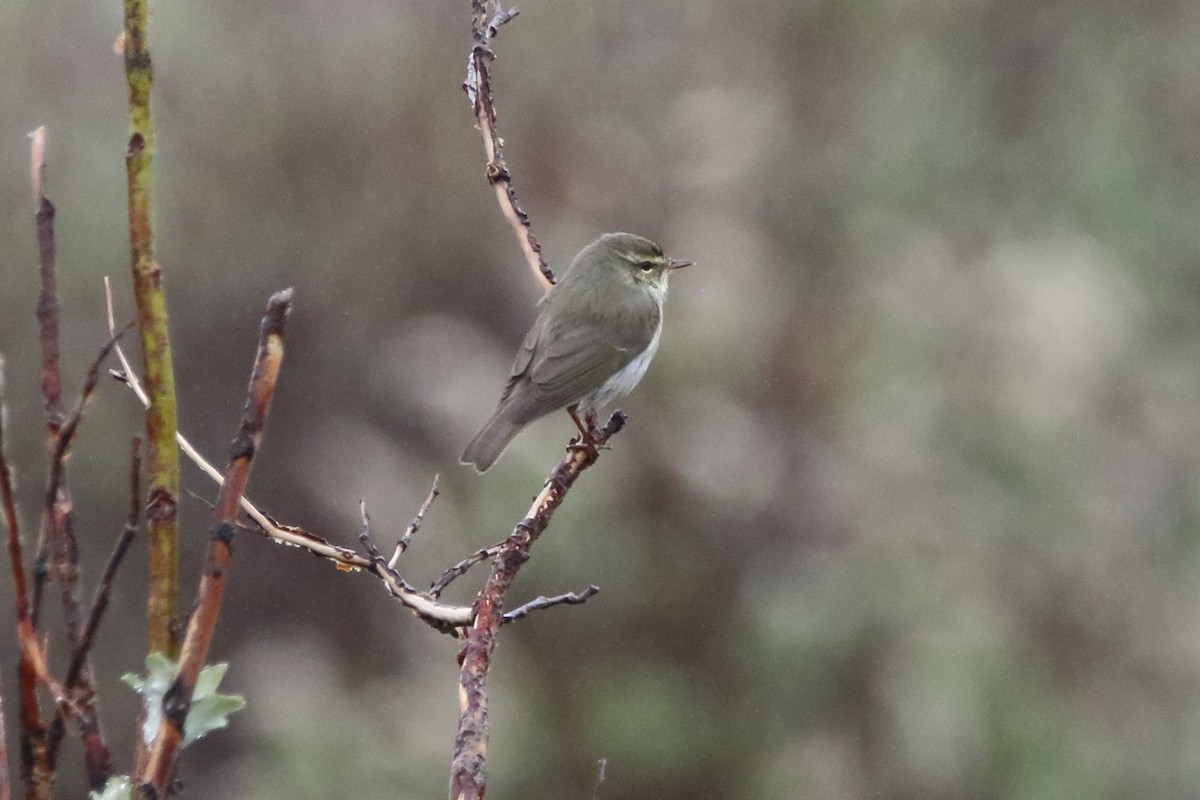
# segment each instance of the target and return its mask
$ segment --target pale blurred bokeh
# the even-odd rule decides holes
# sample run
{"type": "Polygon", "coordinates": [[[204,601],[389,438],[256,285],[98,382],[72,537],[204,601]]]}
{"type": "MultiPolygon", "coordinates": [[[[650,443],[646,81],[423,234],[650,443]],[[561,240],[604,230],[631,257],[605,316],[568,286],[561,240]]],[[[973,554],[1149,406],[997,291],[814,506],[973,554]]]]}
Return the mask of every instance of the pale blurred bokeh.
{"type": "MultiPolygon", "coordinates": [[[[495,96],[517,189],[555,268],[603,230],[633,230],[700,264],[674,278],[661,351],[642,386],[623,404],[631,423],[572,493],[517,584],[516,598],[602,586],[587,606],[545,612],[504,632],[492,675],[492,798],[590,798],[597,759],[609,759],[603,800],[767,800],[775,798],[1175,798],[1200,796],[1200,75],[1200,6],[1193,2],[802,0],[571,3],[529,0],[496,42],[495,96]]],[[[573,430],[565,414],[534,425],[484,478],[456,464],[462,445],[491,410],[538,294],[483,177],[481,146],[461,87],[469,42],[469,2],[218,2],[155,4],[152,22],[158,150],[157,244],[167,279],[184,430],[219,462],[236,427],[262,309],[272,290],[297,288],[282,383],[249,494],[274,515],[354,546],[359,498],[365,496],[384,542],[402,530],[439,472],[444,489],[403,568],[418,583],[511,529],[573,430]]],[[[443,797],[457,714],[455,644],[411,618],[372,581],[244,535],[213,657],[233,662],[226,682],[250,700],[230,727],[188,750],[181,770],[189,798],[443,797]]],[[[36,355],[36,266],[26,132],[49,127],[49,193],[57,206],[67,383],[73,392],[104,335],[101,276],[114,275],[120,315],[130,315],[122,155],[126,135],[117,3],[0,3],[0,350],[8,360],[9,455],[19,468],[26,532],[33,533],[44,466],[36,355]]],[[[135,399],[118,384],[104,383],[71,469],[88,580],[98,573],[125,511],[125,444],[141,423],[135,399]]],[[[126,770],[134,699],[115,678],[140,666],[144,552],[123,572],[97,655],[107,729],[126,770]]],[[[184,500],[189,605],[208,524],[203,502],[184,500]]],[[[5,632],[2,665],[15,770],[13,642],[5,632]]],[[[210,483],[188,467],[186,488],[211,498],[210,483]]]]}

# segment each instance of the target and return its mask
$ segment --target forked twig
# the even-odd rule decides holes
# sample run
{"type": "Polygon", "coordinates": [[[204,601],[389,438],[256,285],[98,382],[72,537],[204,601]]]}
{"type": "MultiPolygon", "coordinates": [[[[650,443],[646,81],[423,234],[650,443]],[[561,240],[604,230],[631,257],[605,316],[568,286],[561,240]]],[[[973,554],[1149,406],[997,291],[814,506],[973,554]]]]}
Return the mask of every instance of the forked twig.
{"type": "Polygon", "coordinates": [[[436,598],[455,580],[468,572],[472,567],[493,557],[499,553],[504,543],[500,543],[477,551],[449,568],[430,586],[429,594],[436,598]]]}
{"type": "Polygon", "coordinates": [[[71,696],[78,687],[83,695],[92,689],[81,683],[82,671],[94,641],[99,625],[108,606],[114,578],[136,533],[141,509],[140,473],[141,469],[141,437],[134,437],[131,447],[130,472],[130,513],[101,577],[87,619],[81,632],[80,641],[73,649],[72,657],[63,679],[57,716],[51,729],[49,745],[53,757],[61,739],[67,715],[73,711],[77,702],[71,696]]]}
{"type": "MultiPolygon", "coordinates": [[[[79,576],[79,550],[73,523],[73,503],[66,475],[65,460],[86,403],[98,380],[99,362],[106,354],[107,346],[93,365],[76,413],[70,422],[65,418],[60,363],[60,320],[56,271],[55,208],[46,194],[46,128],[40,127],[31,134],[31,177],[36,206],[35,223],[39,254],[40,293],[37,309],[41,355],[41,384],[47,427],[47,447],[50,453],[50,473],[34,568],[35,581],[32,614],[35,626],[39,612],[48,559],[59,586],[67,639],[73,650],[82,642],[79,576]]],[[[75,681],[77,685],[73,708],[79,720],[88,782],[91,789],[101,789],[112,773],[112,758],[101,732],[95,699],[92,671],[85,655],[76,672],[75,681]]],[[[47,755],[51,770],[55,769],[58,745],[63,731],[63,722],[60,716],[50,728],[47,743],[47,755]]]]}
{"type": "Polygon", "coordinates": [[[506,594],[521,567],[529,557],[530,548],[548,525],[555,511],[581,473],[596,462],[600,448],[623,427],[626,417],[619,411],[614,413],[606,425],[592,433],[593,442],[578,441],[572,445],[525,515],[502,545],[492,564],[492,570],[475,603],[475,616],[463,648],[460,675],[460,719],[451,766],[451,784],[450,797],[454,800],[483,800],[486,793],[486,756],[489,727],[486,681],[498,632],[504,621],[503,605],[506,594]]]}
{"type": "MultiPolygon", "coordinates": [[[[453,632],[471,622],[471,606],[452,606],[439,603],[429,595],[415,590],[400,580],[394,572],[386,569],[387,563],[381,559],[377,562],[355,550],[334,544],[322,537],[298,527],[280,523],[256,507],[250,500],[243,496],[239,501],[242,509],[253,521],[263,535],[279,543],[304,549],[316,556],[330,560],[341,570],[370,572],[381,580],[390,595],[435,629],[444,632],[453,632]]],[[[148,400],[134,369],[118,343],[114,350],[122,368],[112,376],[128,386],[146,407],[148,400]]],[[[220,487],[225,478],[211,463],[207,461],[182,433],[177,431],[176,440],[184,454],[220,487]]],[[[114,329],[113,301],[110,283],[106,276],[105,287],[107,315],[110,332],[114,329]]]]}

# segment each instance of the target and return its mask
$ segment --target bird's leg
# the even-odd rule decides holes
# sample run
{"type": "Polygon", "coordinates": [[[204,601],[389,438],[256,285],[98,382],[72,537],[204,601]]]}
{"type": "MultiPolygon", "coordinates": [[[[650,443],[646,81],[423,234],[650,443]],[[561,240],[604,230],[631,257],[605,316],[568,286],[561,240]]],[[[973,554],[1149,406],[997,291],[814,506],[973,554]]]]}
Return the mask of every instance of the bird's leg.
{"type": "Polygon", "coordinates": [[[581,436],[581,441],[590,444],[594,443],[592,433],[594,422],[594,417],[592,412],[585,412],[586,423],[580,420],[576,412],[576,406],[571,406],[566,409],[568,413],[580,432],[581,436]]]}
{"type": "Polygon", "coordinates": [[[595,451],[596,445],[594,434],[594,412],[585,412],[585,422],[580,420],[576,412],[577,406],[571,406],[566,409],[568,413],[580,432],[579,438],[568,445],[568,450],[581,449],[595,451]]]}

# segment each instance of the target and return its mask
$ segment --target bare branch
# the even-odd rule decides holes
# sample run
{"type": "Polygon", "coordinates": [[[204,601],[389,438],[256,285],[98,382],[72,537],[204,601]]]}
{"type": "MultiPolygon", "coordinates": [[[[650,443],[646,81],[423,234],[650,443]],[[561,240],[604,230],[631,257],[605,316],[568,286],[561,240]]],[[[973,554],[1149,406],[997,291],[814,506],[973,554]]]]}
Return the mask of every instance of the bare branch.
{"type": "Polygon", "coordinates": [[[21,777],[28,796],[38,796],[42,791],[48,793],[53,780],[53,774],[46,748],[46,732],[38,706],[37,687],[39,670],[44,672],[44,657],[38,642],[30,607],[18,519],[15,503],[11,472],[6,459],[4,441],[6,409],[4,402],[4,360],[0,357],[0,499],[8,535],[8,549],[14,582],[19,656],[18,674],[19,688],[21,777]]]}
{"type": "Polygon", "coordinates": [[[516,235],[526,261],[542,289],[548,291],[555,283],[555,276],[541,255],[541,247],[531,228],[529,216],[521,207],[518,201],[511,174],[503,156],[503,143],[496,126],[497,116],[492,92],[489,64],[496,57],[490,45],[502,25],[512,20],[519,12],[515,7],[507,10],[493,0],[472,0],[473,13],[472,26],[472,49],[468,59],[467,72],[464,88],[471,104],[483,141],[486,160],[486,177],[493,187],[502,212],[516,235]]]}
{"type": "Polygon", "coordinates": [[[580,593],[566,593],[552,597],[540,596],[503,615],[503,623],[509,623],[525,617],[534,611],[550,608],[559,605],[577,605],[585,602],[600,591],[599,587],[595,585],[590,585],[587,589],[580,593]]]}
{"type": "Polygon", "coordinates": [[[68,691],[73,688],[84,659],[93,642],[100,623],[107,608],[114,578],[137,531],[141,513],[141,495],[140,480],[142,439],[135,436],[131,444],[130,469],[130,511],[124,527],[105,568],[95,594],[80,643],[76,648],[64,679],[64,686],[68,691]]]}
{"type": "Polygon", "coordinates": [[[153,70],[148,42],[149,0],[124,0],[122,49],[128,93],[129,138],[125,156],[127,181],[130,264],[148,405],[145,420],[149,493],[146,511],[149,522],[149,576],[147,614],[148,650],[175,658],[179,652],[176,619],[178,596],[178,525],[177,516],[180,475],[179,453],[173,438],[178,427],[174,370],[162,269],[155,256],[152,217],[156,136],[151,110],[153,70]]]}
{"type": "Polygon", "coordinates": [[[449,568],[432,584],[429,594],[436,598],[455,580],[463,575],[474,566],[493,557],[499,553],[503,543],[481,549],[449,568]]]}
{"type": "MultiPolygon", "coordinates": [[[[327,539],[299,527],[283,524],[258,509],[250,500],[243,496],[240,500],[241,508],[253,520],[261,534],[279,543],[304,549],[316,556],[330,560],[341,571],[367,571],[380,579],[391,596],[408,608],[419,618],[441,632],[451,632],[470,623],[472,615],[471,606],[451,606],[438,603],[435,598],[426,593],[415,591],[387,569],[379,569],[388,566],[381,559],[378,563],[352,549],[334,544],[327,539]]],[[[211,463],[206,460],[182,433],[176,431],[176,440],[186,456],[219,486],[223,485],[224,477],[211,463]]],[[[129,387],[145,407],[148,401],[136,373],[118,343],[114,350],[123,368],[113,376],[129,387]]],[[[114,330],[112,296],[109,281],[105,278],[105,290],[110,333],[114,330]]]]}
{"type": "Polygon", "coordinates": [[[486,753],[489,730],[486,682],[497,633],[504,619],[502,610],[505,596],[520,568],[528,560],[531,547],[548,525],[554,513],[579,475],[597,461],[600,448],[624,425],[625,416],[618,410],[603,428],[593,431],[589,442],[581,435],[573,439],[567,455],[554,471],[525,516],[502,545],[492,564],[492,570],[474,605],[475,615],[463,650],[460,677],[460,720],[451,767],[450,799],[455,800],[483,800],[486,793],[486,753]]]}
{"type": "Polygon", "coordinates": [[[35,205],[35,221],[39,252],[40,276],[41,289],[37,309],[42,359],[41,385],[48,426],[48,445],[52,448],[65,414],[62,401],[62,382],[59,364],[59,310],[56,273],[56,250],[54,224],[56,209],[45,193],[45,165],[46,132],[43,126],[31,133],[31,167],[35,205]]]}
{"type": "MultiPolygon", "coordinates": [[[[79,551],[73,525],[73,503],[66,475],[65,458],[74,430],[64,438],[65,411],[63,406],[60,361],[60,318],[56,276],[55,207],[46,195],[45,130],[43,126],[31,134],[31,171],[36,204],[35,222],[39,253],[40,294],[37,309],[41,355],[41,382],[47,429],[47,447],[50,452],[51,472],[34,568],[35,584],[32,616],[35,621],[39,612],[47,559],[52,555],[53,573],[59,585],[67,638],[72,648],[76,648],[81,639],[79,572],[79,551]]],[[[95,701],[92,669],[85,658],[77,675],[80,690],[76,702],[84,748],[85,766],[91,789],[101,789],[112,771],[112,758],[101,734],[95,701]]],[[[51,726],[47,743],[47,751],[50,768],[54,769],[62,728],[61,719],[51,726]]],[[[76,429],[88,396],[95,387],[100,360],[94,364],[75,422],[76,429]]]]}
{"type": "MultiPolygon", "coordinates": [[[[141,507],[140,502],[141,438],[134,437],[131,448],[130,487],[130,513],[102,575],[78,643],[74,646],[71,660],[64,676],[59,697],[58,713],[50,729],[48,744],[52,762],[56,759],[67,717],[71,714],[82,715],[80,707],[85,701],[90,705],[95,705],[92,697],[94,690],[90,682],[84,683],[82,679],[88,654],[92,648],[99,625],[107,608],[115,575],[136,533],[141,507]]],[[[111,774],[111,758],[108,773],[99,787],[93,785],[93,789],[101,788],[111,774]]]]}
{"type": "Polygon", "coordinates": [[[184,732],[183,726],[199,674],[205,662],[221,609],[226,578],[232,557],[232,544],[240,499],[250,475],[254,455],[262,439],[265,422],[270,409],[283,356],[283,338],[286,319],[291,310],[292,290],[288,289],[272,295],[262,325],[258,351],[249,385],[243,419],[231,448],[231,454],[215,512],[206,565],[201,580],[196,602],[182,646],[179,671],[163,699],[163,718],[140,779],[142,792],[149,797],[161,798],[167,795],[184,732]]]}
{"type": "Polygon", "coordinates": [[[398,541],[394,552],[388,563],[388,567],[394,569],[401,555],[407,550],[413,537],[419,529],[424,517],[439,494],[438,482],[440,476],[435,475],[430,491],[414,518],[398,541]]]}

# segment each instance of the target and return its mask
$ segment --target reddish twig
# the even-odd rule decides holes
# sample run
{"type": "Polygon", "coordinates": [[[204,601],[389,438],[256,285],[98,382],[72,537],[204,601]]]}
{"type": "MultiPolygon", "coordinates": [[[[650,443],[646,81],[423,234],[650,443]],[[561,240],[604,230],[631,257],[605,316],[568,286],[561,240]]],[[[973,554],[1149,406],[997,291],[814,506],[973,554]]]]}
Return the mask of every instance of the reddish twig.
{"type": "Polygon", "coordinates": [[[4,375],[3,359],[0,357],[0,499],[8,535],[8,548],[14,583],[19,657],[19,707],[21,723],[20,736],[20,770],[26,798],[47,796],[54,779],[46,749],[46,731],[42,721],[37,699],[37,685],[39,672],[44,673],[44,656],[37,638],[31,612],[21,542],[10,469],[5,456],[4,439],[6,413],[3,401],[4,375]]]}
{"type": "Polygon", "coordinates": [[[598,460],[598,450],[624,425],[625,416],[618,410],[604,427],[594,432],[590,443],[577,438],[531,506],[527,514],[504,542],[492,565],[492,570],[474,605],[475,616],[463,649],[460,676],[460,720],[451,767],[450,800],[483,800],[486,793],[486,749],[489,731],[486,682],[497,633],[504,620],[503,607],[505,596],[520,568],[528,558],[531,547],[548,525],[552,516],[579,475],[598,460]]]}
{"type": "MultiPolygon", "coordinates": [[[[45,194],[45,128],[39,128],[31,134],[31,171],[37,208],[35,220],[39,251],[41,289],[37,310],[42,360],[41,381],[47,424],[47,442],[51,460],[51,472],[34,570],[35,586],[32,615],[35,621],[39,612],[47,559],[51,559],[53,573],[59,585],[67,638],[72,648],[77,648],[81,638],[79,574],[79,550],[73,527],[73,503],[66,475],[66,455],[86,403],[98,380],[99,364],[113,343],[108,344],[93,366],[71,430],[67,433],[60,366],[59,315],[55,261],[54,206],[45,194]]],[[[94,686],[90,665],[85,659],[78,676],[79,691],[76,701],[84,747],[86,771],[91,789],[101,789],[112,771],[111,755],[103,741],[94,700],[94,686]]],[[[61,724],[50,728],[47,750],[51,768],[55,766],[57,746],[61,736],[61,724]]]]}
{"type": "Polygon", "coordinates": [[[250,475],[254,455],[262,439],[264,426],[274,393],[283,355],[285,321],[291,309],[292,290],[288,289],[272,295],[262,325],[259,346],[249,386],[242,422],[231,448],[231,454],[217,503],[206,564],[182,647],[178,673],[163,699],[163,717],[140,779],[142,793],[149,798],[166,798],[171,783],[176,758],[184,737],[184,724],[198,676],[206,660],[221,608],[226,576],[232,557],[232,546],[240,499],[250,475]]]}
{"type": "Polygon", "coordinates": [[[81,681],[88,656],[101,620],[107,608],[114,578],[136,533],[141,511],[140,499],[141,437],[134,437],[131,447],[130,472],[130,513],[102,575],[78,644],[74,647],[71,660],[64,676],[57,716],[51,726],[48,738],[48,749],[53,763],[65,728],[66,718],[85,699],[91,703],[93,692],[92,686],[81,681]]]}
{"type": "Polygon", "coordinates": [[[473,110],[483,141],[486,160],[486,176],[495,191],[501,210],[517,237],[524,256],[537,281],[547,292],[555,283],[554,274],[541,255],[541,247],[531,228],[528,214],[520,207],[509,169],[503,157],[503,143],[496,126],[496,111],[492,93],[489,66],[495,55],[490,46],[501,26],[516,16],[519,11],[515,7],[507,10],[493,0],[472,0],[472,48],[468,61],[466,79],[463,86],[473,110]]]}
{"type": "MultiPolygon", "coordinates": [[[[41,386],[47,422],[47,449],[53,451],[65,414],[62,402],[62,384],[59,363],[59,322],[56,275],[56,248],[54,228],[55,208],[45,193],[45,171],[46,132],[43,125],[29,134],[31,141],[31,181],[35,210],[35,223],[39,254],[40,291],[37,312],[42,361],[41,368],[41,386]]],[[[32,571],[33,583],[31,614],[35,628],[39,617],[49,557],[49,540],[39,539],[32,571]]],[[[65,492],[62,501],[63,508],[70,508],[70,498],[65,492]]]]}
{"type": "Polygon", "coordinates": [[[56,249],[54,228],[55,208],[45,193],[45,158],[46,136],[44,127],[40,127],[31,133],[31,171],[35,208],[35,218],[39,255],[41,289],[37,309],[42,359],[41,383],[48,428],[48,446],[52,448],[65,417],[62,399],[62,382],[59,364],[59,310],[56,274],[56,249]]]}

